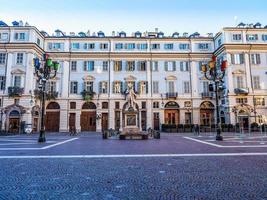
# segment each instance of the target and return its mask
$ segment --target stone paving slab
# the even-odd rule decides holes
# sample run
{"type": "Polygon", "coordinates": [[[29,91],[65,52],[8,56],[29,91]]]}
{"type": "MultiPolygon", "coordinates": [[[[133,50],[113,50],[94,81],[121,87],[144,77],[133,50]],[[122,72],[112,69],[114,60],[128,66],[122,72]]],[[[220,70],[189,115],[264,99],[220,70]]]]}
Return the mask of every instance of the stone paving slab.
{"type": "Polygon", "coordinates": [[[252,199],[254,200],[267,198],[267,172],[266,167],[267,161],[267,157],[241,157],[237,159],[236,157],[210,158],[201,158],[196,157],[192,158],[122,158],[100,159],[25,159],[21,160],[11,159],[0,160],[1,164],[0,177],[0,199],[102,199],[167,199],[243,199],[241,200],[252,199]]]}

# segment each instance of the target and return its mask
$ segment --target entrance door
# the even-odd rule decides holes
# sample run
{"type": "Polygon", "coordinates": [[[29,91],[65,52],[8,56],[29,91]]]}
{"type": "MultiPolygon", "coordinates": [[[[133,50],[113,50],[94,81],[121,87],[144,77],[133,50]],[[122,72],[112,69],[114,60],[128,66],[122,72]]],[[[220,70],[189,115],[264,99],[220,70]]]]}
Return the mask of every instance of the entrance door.
{"type": "Polygon", "coordinates": [[[38,130],[38,118],[34,118],[33,121],[33,132],[37,132],[38,130]]]}
{"type": "Polygon", "coordinates": [[[75,121],[76,117],[76,113],[70,113],[69,118],[69,130],[73,130],[72,129],[76,128],[76,122],[75,124],[76,119],[75,121]]]}
{"type": "Polygon", "coordinates": [[[19,133],[19,131],[20,123],[19,118],[10,118],[9,121],[9,132],[12,133],[19,133]]]}
{"type": "Polygon", "coordinates": [[[244,130],[248,130],[249,126],[249,117],[247,116],[239,116],[239,123],[240,127],[244,129],[244,130]]]}
{"type": "Polygon", "coordinates": [[[141,123],[142,131],[145,131],[146,129],[146,120],[147,116],[146,115],[146,111],[141,111],[141,123]]]}
{"type": "Polygon", "coordinates": [[[159,113],[153,113],[153,125],[154,125],[153,129],[155,130],[159,130],[159,113]]]}
{"type": "Polygon", "coordinates": [[[179,110],[174,110],[175,109],[171,110],[165,110],[165,123],[167,124],[171,124],[176,125],[174,124],[179,124],[179,110]]]}
{"type": "Polygon", "coordinates": [[[81,117],[81,131],[96,131],[96,113],[97,112],[93,111],[84,112],[86,111],[82,112],[81,117]]]}
{"type": "Polygon", "coordinates": [[[102,117],[101,122],[102,130],[107,130],[108,128],[108,113],[102,113],[102,117]]]}
{"type": "Polygon", "coordinates": [[[59,132],[60,116],[60,112],[46,112],[45,128],[46,131],[51,132],[59,132]]]}

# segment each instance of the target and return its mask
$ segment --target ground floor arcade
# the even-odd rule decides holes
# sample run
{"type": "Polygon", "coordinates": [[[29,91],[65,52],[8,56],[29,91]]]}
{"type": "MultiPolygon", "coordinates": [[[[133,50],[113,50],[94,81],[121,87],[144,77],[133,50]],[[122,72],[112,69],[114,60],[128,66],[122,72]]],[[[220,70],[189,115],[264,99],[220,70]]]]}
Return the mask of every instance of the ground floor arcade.
{"type": "MultiPolygon", "coordinates": [[[[184,124],[200,124],[208,127],[216,123],[215,114],[215,109],[214,102],[210,100],[197,99],[193,101],[193,105],[190,100],[141,100],[137,100],[134,108],[129,107],[128,103],[123,99],[113,100],[102,100],[86,102],[81,100],[61,100],[51,101],[46,103],[46,113],[45,117],[46,131],[57,132],[65,132],[75,127],[77,131],[99,131],[110,128],[122,130],[127,126],[135,126],[142,130],[146,130],[149,128],[160,129],[163,124],[175,125],[184,124]]],[[[24,125],[31,124],[34,131],[40,130],[40,117],[41,113],[39,105],[30,105],[27,100],[22,99],[19,103],[12,102],[12,99],[8,99],[9,102],[2,108],[1,117],[1,124],[2,130],[13,133],[21,133],[24,125]]],[[[254,117],[250,104],[237,104],[232,107],[230,113],[222,109],[220,115],[222,123],[231,124],[241,123],[245,126],[259,120],[259,117],[254,117]]],[[[262,113],[267,115],[265,107],[262,109],[258,109],[258,113],[262,113]]]]}

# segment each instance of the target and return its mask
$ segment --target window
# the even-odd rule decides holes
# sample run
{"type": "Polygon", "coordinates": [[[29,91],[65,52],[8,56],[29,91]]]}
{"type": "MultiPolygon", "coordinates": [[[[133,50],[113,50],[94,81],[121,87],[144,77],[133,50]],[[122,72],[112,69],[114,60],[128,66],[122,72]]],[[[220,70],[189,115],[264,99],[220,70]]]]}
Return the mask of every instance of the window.
{"type": "Polygon", "coordinates": [[[120,50],[118,49],[123,49],[123,44],[121,43],[116,43],[115,45],[115,49],[120,50]]]}
{"type": "Polygon", "coordinates": [[[125,49],[135,49],[135,44],[133,43],[129,43],[125,44],[125,49]]]}
{"type": "Polygon", "coordinates": [[[88,43],[88,49],[94,49],[95,48],[95,44],[93,43],[88,43]]]}
{"type": "Polygon", "coordinates": [[[94,71],[94,61],[84,61],[84,71],[94,71]]]}
{"type": "Polygon", "coordinates": [[[164,44],[164,49],[169,50],[173,49],[173,44],[171,43],[169,44],[164,44]]]}
{"type": "Polygon", "coordinates": [[[71,81],[70,92],[72,94],[77,94],[78,92],[78,82],[76,81],[71,81]]]}
{"type": "Polygon", "coordinates": [[[8,33],[0,33],[0,40],[8,40],[8,33]]]}
{"type": "Polygon", "coordinates": [[[153,102],[153,108],[159,108],[159,102],[153,102]]]}
{"type": "Polygon", "coordinates": [[[136,89],[135,84],[136,86],[135,81],[128,81],[126,82],[125,83],[125,89],[128,89],[133,88],[134,91],[136,91],[136,89]]]}
{"type": "Polygon", "coordinates": [[[184,81],[183,85],[184,87],[184,93],[190,93],[190,85],[189,81],[184,81]]]}
{"type": "Polygon", "coordinates": [[[232,36],[234,41],[240,41],[241,39],[241,34],[233,34],[233,36],[232,36]]]}
{"type": "Polygon", "coordinates": [[[185,72],[189,71],[189,62],[185,61],[181,61],[180,64],[180,71],[185,72]]]}
{"type": "Polygon", "coordinates": [[[153,61],[152,64],[152,71],[158,71],[158,61],[153,61]]]}
{"type": "Polygon", "coordinates": [[[76,102],[70,102],[70,109],[76,109],[76,102]]]}
{"type": "Polygon", "coordinates": [[[113,84],[113,93],[118,94],[122,92],[122,82],[120,81],[115,81],[113,84]]]}
{"type": "Polygon", "coordinates": [[[122,70],[122,61],[114,61],[114,71],[117,71],[115,72],[120,71],[122,70]]]}
{"type": "Polygon", "coordinates": [[[260,84],[260,77],[258,76],[253,76],[253,83],[254,89],[261,89],[260,84]]]}
{"type": "Polygon", "coordinates": [[[115,109],[120,109],[120,102],[115,102],[115,109]]]}
{"type": "Polygon", "coordinates": [[[231,54],[231,60],[232,64],[244,64],[244,54],[231,54]]]}
{"type": "Polygon", "coordinates": [[[108,61],[103,61],[102,65],[103,69],[103,71],[108,71],[108,61]]]}
{"type": "Polygon", "coordinates": [[[39,45],[40,47],[41,42],[39,38],[37,38],[37,45],[39,45]]]}
{"type": "Polygon", "coordinates": [[[4,90],[5,88],[5,76],[0,76],[0,90],[4,90]]]}
{"type": "Polygon", "coordinates": [[[108,91],[108,83],[106,81],[102,81],[100,82],[99,83],[99,93],[106,94],[108,91]]]}
{"type": "Polygon", "coordinates": [[[84,87],[85,91],[89,92],[93,92],[93,82],[91,81],[87,81],[84,83],[84,87]]]}
{"type": "Polygon", "coordinates": [[[77,61],[71,61],[71,71],[77,71],[77,61]]]}
{"type": "Polygon", "coordinates": [[[182,50],[189,50],[189,44],[179,44],[179,49],[182,50]]]}
{"type": "Polygon", "coordinates": [[[72,49],[79,49],[80,48],[80,44],[78,43],[72,43],[72,49]]]}
{"type": "Polygon", "coordinates": [[[243,77],[241,76],[237,76],[236,78],[236,82],[237,88],[244,88],[244,84],[243,77]]]}
{"type": "Polygon", "coordinates": [[[108,102],[102,102],[102,109],[108,109],[108,102]]]}
{"type": "Polygon", "coordinates": [[[25,35],[27,34],[24,33],[15,33],[15,40],[25,40],[26,39],[25,35]]]}
{"type": "Polygon", "coordinates": [[[142,101],[141,105],[142,109],[146,109],[146,102],[144,101],[142,101]]]}
{"type": "Polygon", "coordinates": [[[6,53],[0,53],[0,65],[3,64],[7,63],[6,62],[6,53]]]}
{"type": "Polygon", "coordinates": [[[176,71],[176,62],[174,61],[165,61],[164,64],[165,71],[176,71]]]}
{"type": "Polygon", "coordinates": [[[204,81],[203,84],[203,93],[207,93],[205,94],[209,93],[209,82],[208,81],[204,81]]]}
{"type": "Polygon", "coordinates": [[[157,81],[153,81],[153,93],[155,94],[159,93],[159,82],[157,81]]]}
{"type": "Polygon", "coordinates": [[[267,34],[263,34],[265,35],[262,35],[262,39],[263,41],[267,41],[267,34]]]}
{"type": "Polygon", "coordinates": [[[217,43],[219,47],[220,45],[221,47],[222,41],[220,38],[217,43]]]}
{"type": "Polygon", "coordinates": [[[17,53],[17,58],[16,63],[19,64],[23,64],[23,53],[17,53]]]}
{"type": "Polygon", "coordinates": [[[254,41],[258,40],[258,35],[256,34],[247,34],[246,37],[247,41],[254,41]]]}
{"type": "Polygon", "coordinates": [[[64,45],[61,43],[48,43],[48,49],[53,50],[51,49],[59,50],[62,48],[60,47],[64,45]]]}
{"type": "Polygon", "coordinates": [[[256,65],[261,64],[260,54],[251,54],[251,63],[256,65]]]}
{"type": "Polygon", "coordinates": [[[152,44],[151,47],[151,49],[160,49],[160,44],[152,44]]]}
{"type": "Polygon", "coordinates": [[[140,81],[139,84],[139,92],[140,94],[144,94],[148,93],[148,82],[146,81],[140,81]]]}
{"type": "Polygon", "coordinates": [[[100,49],[108,49],[108,43],[100,43],[100,49]]]}
{"type": "Polygon", "coordinates": [[[56,81],[51,81],[47,82],[47,90],[50,92],[56,92],[56,81]]]}
{"type": "Polygon", "coordinates": [[[209,44],[207,43],[200,43],[199,45],[198,43],[198,48],[201,50],[208,50],[209,48],[209,44]]]}
{"type": "Polygon", "coordinates": [[[149,46],[145,43],[141,44],[137,44],[137,48],[142,50],[146,50],[148,47],[149,46]]]}
{"type": "Polygon", "coordinates": [[[169,81],[168,84],[168,92],[170,93],[174,93],[175,89],[174,90],[175,85],[174,87],[174,81],[169,81]]]}
{"type": "Polygon", "coordinates": [[[236,103],[242,104],[247,103],[247,98],[236,98],[236,103]]]}
{"type": "Polygon", "coordinates": [[[134,71],[135,69],[135,61],[127,61],[126,66],[126,71],[134,71]]]}
{"type": "Polygon", "coordinates": [[[146,61],[138,61],[138,70],[141,71],[146,71],[146,61]]]}
{"type": "Polygon", "coordinates": [[[265,99],[263,98],[254,98],[254,102],[255,106],[265,106],[265,99]]]}

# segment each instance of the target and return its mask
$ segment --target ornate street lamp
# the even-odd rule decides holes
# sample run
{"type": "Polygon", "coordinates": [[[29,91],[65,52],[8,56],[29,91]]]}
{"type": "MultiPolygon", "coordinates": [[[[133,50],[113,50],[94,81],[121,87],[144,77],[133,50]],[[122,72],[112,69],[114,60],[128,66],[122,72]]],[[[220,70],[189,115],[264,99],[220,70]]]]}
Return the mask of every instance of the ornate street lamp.
{"type": "Polygon", "coordinates": [[[227,66],[227,61],[225,60],[221,62],[221,64],[218,62],[217,61],[216,56],[213,56],[211,61],[207,64],[203,64],[201,68],[203,73],[204,73],[206,79],[210,81],[212,81],[215,86],[215,90],[216,110],[216,132],[217,132],[216,136],[216,140],[221,141],[223,140],[223,137],[221,136],[222,128],[221,130],[220,112],[218,95],[219,89],[219,85],[223,84],[223,79],[225,74],[225,70],[227,66]]]}
{"type": "Polygon", "coordinates": [[[39,58],[34,58],[33,61],[35,69],[35,74],[37,77],[38,82],[39,84],[39,88],[40,88],[42,92],[41,105],[42,109],[41,110],[41,125],[40,134],[38,140],[39,143],[44,142],[46,141],[45,134],[44,120],[45,108],[45,100],[46,88],[46,84],[49,79],[52,79],[57,76],[56,75],[59,68],[59,63],[55,61],[51,61],[53,60],[47,55],[49,54],[45,54],[44,53],[43,58],[40,62],[39,58]]]}

